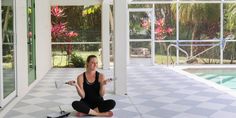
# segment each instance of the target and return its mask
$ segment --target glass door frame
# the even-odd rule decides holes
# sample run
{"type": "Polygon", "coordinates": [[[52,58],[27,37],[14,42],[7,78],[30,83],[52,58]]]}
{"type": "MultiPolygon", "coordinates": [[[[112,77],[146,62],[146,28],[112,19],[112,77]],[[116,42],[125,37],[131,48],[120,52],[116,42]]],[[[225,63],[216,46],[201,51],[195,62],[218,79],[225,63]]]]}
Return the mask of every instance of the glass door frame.
{"type": "MultiPolygon", "coordinates": [[[[17,59],[16,55],[17,51],[16,46],[17,48],[16,43],[17,43],[16,40],[16,27],[15,22],[16,24],[16,17],[15,19],[16,14],[15,9],[16,9],[15,5],[16,7],[16,1],[14,0],[12,0],[13,4],[12,3],[13,17],[13,39],[14,43],[13,41],[14,53],[14,74],[15,72],[14,77],[15,84],[14,87],[15,85],[15,90],[13,91],[8,95],[4,98],[4,87],[3,83],[4,85],[3,78],[4,80],[3,75],[3,59],[2,61],[3,55],[2,56],[3,52],[2,47],[0,49],[0,108],[5,106],[7,104],[14,98],[16,97],[17,85],[16,87],[17,83],[17,69],[16,71],[17,66],[16,59],[17,59]]],[[[0,34],[1,33],[0,43],[1,47],[3,45],[2,42],[3,41],[2,34],[3,36],[2,31],[2,24],[1,26],[1,30],[0,34]]],[[[2,2],[0,3],[1,7],[0,9],[2,10],[2,2]]],[[[1,15],[2,17],[2,14],[1,15]]]]}
{"type": "Polygon", "coordinates": [[[127,50],[128,48],[127,58],[130,59],[130,42],[145,42],[150,41],[151,45],[151,62],[154,66],[155,62],[155,37],[154,39],[155,35],[154,29],[155,21],[154,23],[155,15],[154,9],[153,7],[151,8],[129,8],[128,11],[127,23],[128,25],[127,24],[128,31],[128,35],[127,39],[128,37],[127,46],[128,47],[127,50]],[[129,29],[130,20],[129,18],[130,12],[150,12],[151,14],[150,19],[151,17],[151,22],[150,20],[151,26],[151,39],[130,39],[130,27],[129,29]]]}
{"type": "Polygon", "coordinates": [[[30,6],[28,0],[26,0],[27,4],[27,10],[26,8],[27,16],[27,34],[28,32],[27,41],[27,46],[28,65],[27,63],[28,67],[28,85],[32,85],[30,84],[33,83],[36,79],[36,44],[35,37],[36,39],[35,34],[35,0],[30,0],[30,4],[31,2],[30,6]],[[31,19],[30,21],[31,23],[31,35],[32,41],[28,41],[30,40],[29,33],[30,32],[29,27],[29,23],[28,25],[29,19],[28,7],[31,6],[31,17],[30,15],[31,19]],[[32,61],[32,67],[30,67],[31,65],[30,65],[32,61]],[[30,59],[30,55],[32,56],[30,59]],[[32,51],[30,52],[29,50],[30,50],[32,51]],[[30,49],[28,48],[32,48],[30,49]],[[30,45],[32,46],[29,46],[30,45]],[[33,60],[30,60],[31,59],[33,60]]]}

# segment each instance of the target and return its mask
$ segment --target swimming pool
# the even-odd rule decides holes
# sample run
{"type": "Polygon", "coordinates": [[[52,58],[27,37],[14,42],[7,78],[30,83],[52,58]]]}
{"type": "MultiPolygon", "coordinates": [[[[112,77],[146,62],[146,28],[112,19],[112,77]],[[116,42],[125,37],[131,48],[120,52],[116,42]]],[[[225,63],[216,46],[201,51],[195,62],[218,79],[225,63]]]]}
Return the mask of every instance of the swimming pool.
{"type": "Polygon", "coordinates": [[[187,69],[182,69],[185,71],[198,76],[205,79],[218,84],[224,86],[233,90],[236,91],[236,68],[185,68],[187,69]]]}

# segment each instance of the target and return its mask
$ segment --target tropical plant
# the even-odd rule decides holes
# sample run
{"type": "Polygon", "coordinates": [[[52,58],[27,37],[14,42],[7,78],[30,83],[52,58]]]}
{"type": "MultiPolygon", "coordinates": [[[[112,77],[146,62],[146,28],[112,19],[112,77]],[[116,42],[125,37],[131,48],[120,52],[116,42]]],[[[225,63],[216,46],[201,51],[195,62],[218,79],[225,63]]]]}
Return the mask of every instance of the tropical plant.
{"type": "MultiPolygon", "coordinates": [[[[155,40],[157,40],[161,42],[157,42],[156,49],[157,54],[164,55],[168,54],[167,53],[167,48],[168,43],[164,43],[160,41],[163,40],[175,40],[175,29],[176,23],[175,19],[176,19],[173,14],[174,14],[171,9],[171,4],[156,4],[155,7],[155,27],[154,31],[155,35],[155,40]]],[[[159,63],[164,63],[164,61],[163,60],[159,60],[159,63]]]]}
{"type": "Polygon", "coordinates": [[[52,26],[51,31],[52,41],[54,42],[59,41],[59,40],[64,38],[64,37],[67,32],[67,28],[66,24],[68,23],[62,21],[62,18],[65,17],[66,17],[64,13],[64,10],[61,8],[57,6],[52,6],[51,9],[51,18],[52,18],[51,22],[52,26]]]}
{"type": "MultiPolygon", "coordinates": [[[[72,40],[76,38],[78,35],[79,34],[73,31],[69,31],[68,29],[67,22],[63,21],[63,17],[66,17],[64,11],[64,9],[59,7],[60,6],[52,6],[51,10],[52,22],[51,34],[52,38],[52,42],[58,42],[56,41],[67,42],[72,42],[72,40]]],[[[68,62],[69,62],[71,54],[72,54],[72,48],[73,50],[72,44],[67,44],[66,46],[66,50],[68,62]]],[[[61,50],[63,53],[63,45],[61,45],[61,50]]]]}
{"type": "MultiPolygon", "coordinates": [[[[80,36],[73,41],[78,42],[100,42],[101,40],[101,5],[95,5],[90,6],[66,6],[60,7],[64,9],[64,12],[66,16],[66,17],[62,19],[68,22],[67,23],[68,28],[76,32],[79,32],[80,36]],[[93,10],[88,10],[91,8],[93,10]],[[96,8],[93,8],[94,7],[96,8]],[[85,13],[86,12],[88,13],[85,13]]],[[[100,48],[99,45],[78,45],[80,46],[79,50],[82,51],[94,51],[99,49],[100,48]]]]}
{"type": "Polygon", "coordinates": [[[163,4],[159,5],[160,4],[156,5],[155,6],[155,19],[156,17],[155,26],[155,34],[156,34],[155,36],[156,40],[169,40],[174,38],[175,37],[171,37],[175,35],[175,29],[176,23],[175,23],[176,21],[174,16],[175,12],[172,12],[171,8],[171,4],[163,4]]]}
{"type": "Polygon", "coordinates": [[[74,67],[84,67],[85,65],[85,61],[84,61],[82,56],[79,56],[73,53],[71,57],[71,62],[73,63],[74,67]]]}
{"type": "Polygon", "coordinates": [[[161,19],[157,19],[156,22],[156,27],[155,31],[156,35],[156,40],[164,40],[167,36],[171,36],[173,33],[173,28],[166,26],[165,21],[165,19],[163,18],[159,18],[161,19]]]}
{"type": "Polygon", "coordinates": [[[92,5],[94,6],[88,5],[90,6],[84,6],[84,8],[82,12],[83,16],[91,14],[93,14],[97,11],[100,10],[101,6],[102,5],[92,5]]]}

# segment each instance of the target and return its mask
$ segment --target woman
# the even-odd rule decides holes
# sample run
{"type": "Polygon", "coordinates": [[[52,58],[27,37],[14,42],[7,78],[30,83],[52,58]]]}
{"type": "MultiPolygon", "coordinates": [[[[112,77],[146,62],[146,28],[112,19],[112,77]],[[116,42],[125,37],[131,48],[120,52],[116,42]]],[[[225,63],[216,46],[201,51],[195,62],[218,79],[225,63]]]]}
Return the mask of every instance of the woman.
{"type": "Polygon", "coordinates": [[[112,81],[110,79],[106,80],[104,74],[100,73],[97,70],[96,71],[98,62],[97,61],[97,57],[94,55],[90,55],[87,57],[86,64],[86,71],[81,74],[77,77],[77,81],[75,81],[73,80],[68,82],[69,85],[75,86],[78,93],[81,98],[81,100],[79,101],[75,101],[72,103],[72,107],[77,111],[79,116],[86,114],[97,116],[112,116],[113,114],[110,110],[114,108],[116,103],[114,100],[104,100],[103,97],[105,93],[105,86],[108,82],[112,81]]]}

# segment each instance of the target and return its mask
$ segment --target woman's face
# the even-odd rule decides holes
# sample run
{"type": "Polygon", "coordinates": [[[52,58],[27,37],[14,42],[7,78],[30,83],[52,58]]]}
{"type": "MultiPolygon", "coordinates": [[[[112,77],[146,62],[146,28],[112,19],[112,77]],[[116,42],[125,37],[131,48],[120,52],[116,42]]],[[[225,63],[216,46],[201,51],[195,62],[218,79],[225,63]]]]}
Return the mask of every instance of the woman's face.
{"type": "Polygon", "coordinates": [[[97,59],[98,58],[91,58],[87,65],[87,68],[90,70],[96,70],[98,64],[97,59]]]}

